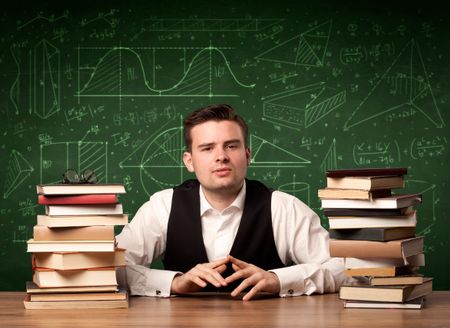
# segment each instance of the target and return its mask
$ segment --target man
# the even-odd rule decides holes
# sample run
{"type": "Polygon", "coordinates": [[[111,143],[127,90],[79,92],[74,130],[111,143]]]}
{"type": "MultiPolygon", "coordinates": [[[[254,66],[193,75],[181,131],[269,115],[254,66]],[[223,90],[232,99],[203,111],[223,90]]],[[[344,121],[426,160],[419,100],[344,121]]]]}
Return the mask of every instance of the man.
{"type": "Polygon", "coordinates": [[[245,179],[250,160],[247,124],[227,105],[212,105],[189,114],[184,123],[184,135],[186,147],[182,158],[188,171],[195,173],[197,180],[190,180],[177,187],[155,193],[138,211],[133,219],[117,237],[118,246],[126,249],[126,278],[131,294],[167,297],[174,294],[182,294],[205,290],[222,290],[231,292],[232,297],[244,292],[243,300],[249,300],[261,291],[286,296],[292,296],[316,293],[335,292],[344,280],[341,259],[329,259],[327,231],[321,227],[319,218],[313,211],[298,199],[286,193],[271,190],[259,182],[245,179]],[[156,259],[162,258],[165,270],[149,269],[148,265],[156,259]]]}

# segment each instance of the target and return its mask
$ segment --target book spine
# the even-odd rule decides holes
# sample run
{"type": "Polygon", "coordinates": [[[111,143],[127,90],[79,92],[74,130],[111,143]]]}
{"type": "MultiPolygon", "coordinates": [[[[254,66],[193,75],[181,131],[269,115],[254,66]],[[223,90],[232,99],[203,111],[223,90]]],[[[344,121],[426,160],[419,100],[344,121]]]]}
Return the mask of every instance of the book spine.
{"type": "Polygon", "coordinates": [[[82,204],[114,204],[118,203],[118,197],[114,194],[93,194],[91,195],[81,195],[59,196],[52,196],[38,195],[38,204],[43,205],[59,205],[82,204]]]}

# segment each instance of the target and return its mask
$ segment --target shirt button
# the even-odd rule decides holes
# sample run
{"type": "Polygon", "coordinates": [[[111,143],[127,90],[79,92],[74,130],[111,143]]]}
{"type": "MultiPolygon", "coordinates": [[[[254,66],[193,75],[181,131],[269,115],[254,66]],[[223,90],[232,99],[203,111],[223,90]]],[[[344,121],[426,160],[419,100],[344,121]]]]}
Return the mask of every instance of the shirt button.
{"type": "Polygon", "coordinates": [[[294,292],[294,290],[293,289],[289,289],[288,292],[288,294],[292,295],[294,292]]]}
{"type": "Polygon", "coordinates": [[[156,295],[160,295],[161,293],[161,291],[160,290],[156,290],[156,295]]]}

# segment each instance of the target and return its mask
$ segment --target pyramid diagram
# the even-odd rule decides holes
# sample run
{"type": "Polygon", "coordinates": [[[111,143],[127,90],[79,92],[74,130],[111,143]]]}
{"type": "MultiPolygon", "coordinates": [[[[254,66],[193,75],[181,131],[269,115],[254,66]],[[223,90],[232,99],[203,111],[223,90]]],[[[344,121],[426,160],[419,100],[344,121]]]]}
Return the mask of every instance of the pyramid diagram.
{"type": "Polygon", "coordinates": [[[436,127],[441,128],[445,125],[436,103],[420,51],[417,43],[412,39],[401,51],[397,57],[373,87],[365,98],[352,113],[343,126],[345,131],[356,126],[369,121],[393,111],[408,111],[413,110],[421,113],[436,127]]]}
{"type": "Polygon", "coordinates": [[[31,173],[35,170],[24,157],[22,154],[15,150],[12,150],[10,155],[7,172],[7,177],[6,182],[4,186],[4,193],[3,195],[4,199],[8,198],[10,194],[16,190],[23,182],[27,178],[29,177],[31,173]]]}
{"type": "Polygon", "coordinates": [[[274,47],[269,49],[255,57],[255,59],[274,62],[284,63],[303,66],[322,67],[324,64],[324,59],[330,37],[330,33],[332,24],[331,21],[327,21],[305,32],[279,44],[274,47]]]}

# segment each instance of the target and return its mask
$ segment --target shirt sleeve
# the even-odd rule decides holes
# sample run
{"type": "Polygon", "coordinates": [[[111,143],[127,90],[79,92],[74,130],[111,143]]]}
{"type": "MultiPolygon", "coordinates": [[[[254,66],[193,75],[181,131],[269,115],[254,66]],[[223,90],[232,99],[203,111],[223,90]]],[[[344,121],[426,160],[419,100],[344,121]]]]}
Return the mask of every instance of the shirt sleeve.
{"type": "Polygon", "coordinates": [[[280,281],[280,297],[308,295],[315,293],[325,293],[336,292],[343,283],[350,280],[344,274],[343,258],[330,258],[329,251],[329,236],[327,230],[322,227],[318,215],[297,198],[282,192],[274,191],[272,197],[272,218],[275,240],[280,259],[288,266],[270,271],[276,274],[280,281]]]}
{"type": "Polygon", "coordinates": [[[117,246],[126,249],[125,256],[127,266],[117,270],[117,274],[119,285],[127,285],[131,295],[138,295],[164,297],[169,297],[172,281],[177,272],[165,270],[153,269],[148,267],[154,261],[162,258],[166,245],[166,237],[168,217],[170,212],[172,194],[171,189],[154,194],[149,201],[142,205],[139,209],[131,222],[125,226],[120,234],[116,236],[117,246]]]}

